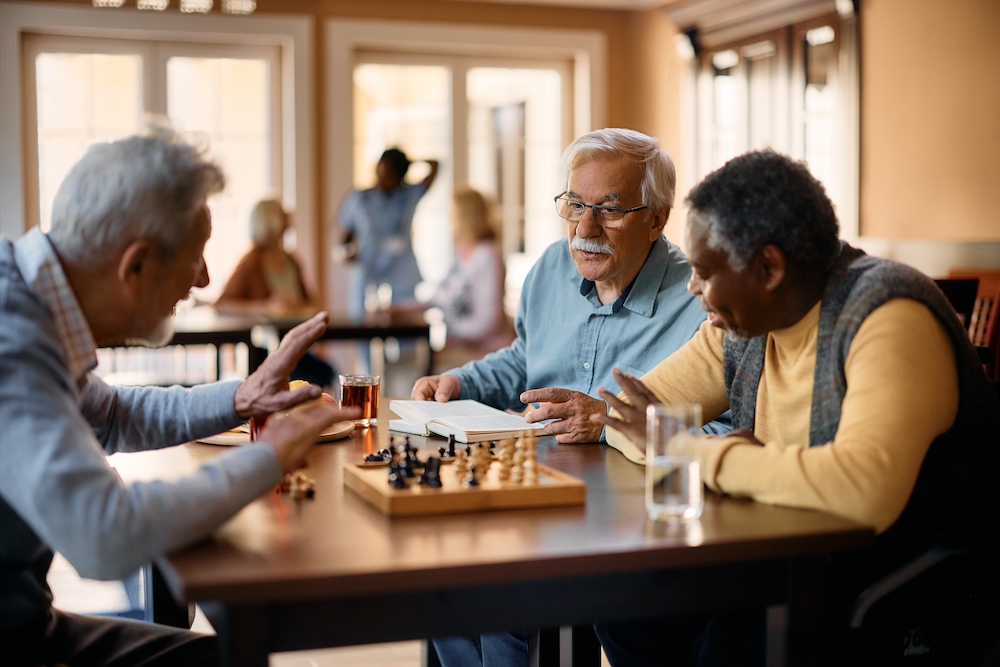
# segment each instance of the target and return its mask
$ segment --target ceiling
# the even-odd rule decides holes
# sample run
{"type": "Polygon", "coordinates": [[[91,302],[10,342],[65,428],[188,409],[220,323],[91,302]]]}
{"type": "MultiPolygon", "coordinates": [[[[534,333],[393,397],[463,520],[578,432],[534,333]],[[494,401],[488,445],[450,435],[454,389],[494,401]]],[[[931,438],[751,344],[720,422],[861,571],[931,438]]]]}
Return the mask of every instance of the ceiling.
{"type": "Polygon", "coordinates": [[[656,8],[676,3],[682,0],[460,0],[467,2],[496,2],[512,4],[526,4],[582,7],[623,10],[635,10],[656,8]]]}

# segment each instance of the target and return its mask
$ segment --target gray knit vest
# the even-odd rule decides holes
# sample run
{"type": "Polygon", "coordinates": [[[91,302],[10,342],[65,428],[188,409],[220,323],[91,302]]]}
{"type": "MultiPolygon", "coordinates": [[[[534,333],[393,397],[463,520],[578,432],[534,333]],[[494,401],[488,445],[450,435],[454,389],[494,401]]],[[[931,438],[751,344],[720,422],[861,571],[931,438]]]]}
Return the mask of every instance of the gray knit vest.
{"type": "MultiPolygon", "coordinates": [[[[839,256],[824,288],[819,318],[813,394],[810,419],[809,446],[820,446],[833,440],[839,426],[842,404],[847,388],[844,366],[855,334],[870,313],[893,298],[908,298],[924,304],[937,317],[953,343],[959,379],[959,408],[953,427],[935,440],[925,460],[913,497],[931,506],[939,502],[937,509],[926,508],[947,524],[947,511],[970,511],[970,506],[945,508],[945,504],[974,503],[995,508],[998,498],[996,479],[1000,472],[992,463],[1000,463],[1000,405],[967,334],[945,297],[931,280],[911,267],[879,258],[874,258],[842,241],[839,256]],[[943,501],[936,496],[943,492],[952,497],[943,501]]],[[[735,428],[754,428],[757,391],[763,364],[767,336],[743,340],[727,334],[724,341],[724,375],[735,428]]],[[[938,524],[935,529],[946,530],[938,524]]]]}

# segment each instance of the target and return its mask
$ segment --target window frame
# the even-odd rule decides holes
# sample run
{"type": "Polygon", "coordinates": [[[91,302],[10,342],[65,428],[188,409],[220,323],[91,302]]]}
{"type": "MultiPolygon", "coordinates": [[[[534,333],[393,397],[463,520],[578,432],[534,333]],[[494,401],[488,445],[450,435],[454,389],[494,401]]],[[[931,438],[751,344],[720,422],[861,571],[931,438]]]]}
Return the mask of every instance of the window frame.
{"type": "Polygon", "coordinates": [[[303,269],[308,276],[319,276],[321,231],[316,212],[316,159],[314,37],[312,17],[263,15],[248,16],[208,15],[150,12],[129,9],[107,10],[83,7],[0,3],[0,88],[6,92],[0,99],[0,144],[8,149],[0,153],[0,234],[16,239],[26,231],[25,218],[26,213],[24,104],[25,92],[22,56],[22,38],[29,33],[91,37],[126,38],[134,41],[151,40],[183,42],[195,45],[265,45],[277,47],[281,54],[281,88],[282,182],[285,202],[295,209],[295,220],[303,269]]]}

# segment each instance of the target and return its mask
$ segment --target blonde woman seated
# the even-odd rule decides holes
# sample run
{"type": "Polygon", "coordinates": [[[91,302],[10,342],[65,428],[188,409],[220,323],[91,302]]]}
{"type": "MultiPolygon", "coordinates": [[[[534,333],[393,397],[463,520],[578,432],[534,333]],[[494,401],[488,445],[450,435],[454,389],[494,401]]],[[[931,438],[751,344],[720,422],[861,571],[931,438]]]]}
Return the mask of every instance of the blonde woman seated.
{"type": "MultiPolygon", "coordinates": [[[[226,314],[259,314],[275,316],[308,316],[321,309],[310,300],[297,260],[283,248],[283,236],[289,225],[289,218],[280,201],[269,197],[256,203],[250,213],[250,230],[253,246],[240,262],[227,283],[215,305],[216,311],[226,314]]],[[[302,379],[326,387],[332,386],[333,370],[327,363],[308,352],[292,373],[292,379],[302,379]]]]}
{"type": "Polygon", "coordinates": [[[264,199],[255,204],[250,215],[250,233],[254,246],[241,260],[225,287],[216,304],[218,312],[244,314],[282,314],[291,311],[307,311],[312,307],[297,261],[283,248],[283,236],[289,225],[289,218],[278,199],[264,199]]]}
{"type": "Polygon", "coordinates": [[[454,263],[428,304],[442,309],[448,332],[448,346],[446,354],[462,355],[474,359],[509,344],[513,337],[513,329],[503,311],[504,267],[494,229],[490,206],[479,192],[469,187],[455,191],[453,198],[453,215],[454,263]]]}

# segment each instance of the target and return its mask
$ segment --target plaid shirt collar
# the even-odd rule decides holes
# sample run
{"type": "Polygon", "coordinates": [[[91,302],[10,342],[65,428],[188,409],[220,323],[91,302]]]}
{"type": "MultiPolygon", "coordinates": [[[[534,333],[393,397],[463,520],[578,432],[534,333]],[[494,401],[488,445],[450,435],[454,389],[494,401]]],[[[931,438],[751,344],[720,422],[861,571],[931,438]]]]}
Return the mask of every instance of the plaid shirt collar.
{"type": "Polygon", "coordinates": [[[53,247],[47,236],[36,227],[15,242],[15,260],[26,283],[33,293],[39,296],[52,312],[60,339],[64,349],[69,370],[75,380],[80,381],[91,370],[97,366],[96,345],[90,328],[68,281],[53,247]]]}

